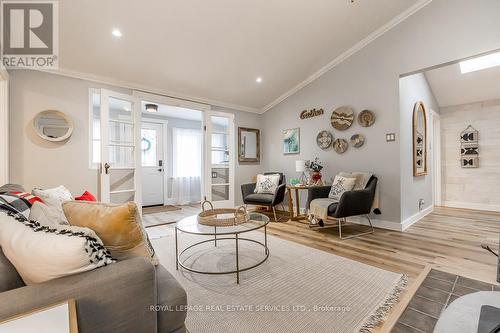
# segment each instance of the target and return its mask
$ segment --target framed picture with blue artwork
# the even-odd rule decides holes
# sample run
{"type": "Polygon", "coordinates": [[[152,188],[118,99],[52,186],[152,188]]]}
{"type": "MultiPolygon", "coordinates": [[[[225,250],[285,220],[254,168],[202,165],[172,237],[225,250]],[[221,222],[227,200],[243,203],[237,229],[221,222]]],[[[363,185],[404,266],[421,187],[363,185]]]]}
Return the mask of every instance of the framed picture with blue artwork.
{"type": "Polygon", "coordinates": [[[300,128],[292,128],[294,129],[289,129],[283,130],[283,153],[286,154],[296,154],[300,153],[300,128]]]}

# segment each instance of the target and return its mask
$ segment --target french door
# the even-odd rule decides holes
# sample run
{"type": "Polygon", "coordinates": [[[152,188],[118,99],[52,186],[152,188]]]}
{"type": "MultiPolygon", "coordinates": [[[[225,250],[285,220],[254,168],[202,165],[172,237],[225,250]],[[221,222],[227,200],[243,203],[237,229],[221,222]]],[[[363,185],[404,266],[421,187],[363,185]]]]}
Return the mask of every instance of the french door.
{"type": "Polygon", "coordinates": [[[137,99],[133,96],[119,93],[101,88],[100,92],[101,136],[101,161],[100,170],[101,192],[101,201],[109,203],[122,203],[133,200],[141,208],[140,164],[141,160],[140,150],[141,134],[141,119],[140,106],[137,99]]]}
{"type": "Polygon", "coordinates": [[[204,111],[205,145],[204,153],[205,157],[204,174],[204,181],[205,199],[211,201],[215,207],[234,207],[234,165],[235,161],[234,144],[234,115],[226,113],[211,111],[204,111]]]}

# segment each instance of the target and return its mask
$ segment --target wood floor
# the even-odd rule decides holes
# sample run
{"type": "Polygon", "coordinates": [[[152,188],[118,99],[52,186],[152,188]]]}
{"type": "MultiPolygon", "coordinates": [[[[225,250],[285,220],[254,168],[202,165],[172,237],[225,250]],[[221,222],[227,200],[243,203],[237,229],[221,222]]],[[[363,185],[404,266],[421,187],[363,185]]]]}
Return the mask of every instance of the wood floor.
{"type": "MultiPolygon", "coordinates": [[[[491,283],[496,283],[496,276],[497,258],[492,254],[481,248],[480,244],[487,244],[496,251],[498,247],[500,228],[500,213],[437,207],[432,213],[409,228],[404,232],[376,229],[375,233],[357,238],[340,241],[337,229],[311,230],[304,221],[297,222],[293,221],[269,223],[268,230],[270,234],[371,265],[395,272],[408,274],[411,280],[415,279],[429,264],[441,270],[459,274],[471,278],[491,283]]],[[[359,231],[365,227],[354,225],[343,228],[343,233],[347,234],[351,231],[359,231]]]]}

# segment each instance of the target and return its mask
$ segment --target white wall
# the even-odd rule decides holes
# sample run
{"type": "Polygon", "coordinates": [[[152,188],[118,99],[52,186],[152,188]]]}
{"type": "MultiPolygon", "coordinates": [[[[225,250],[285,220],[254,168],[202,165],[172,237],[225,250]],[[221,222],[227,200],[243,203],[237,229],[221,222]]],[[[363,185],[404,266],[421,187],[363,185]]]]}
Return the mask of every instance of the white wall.
{"type": "Polygon", "coordinates": [[[462,0],[435,0],[421,10],[371,43],[363,49],[264,114],[265,146],[264,158],[268,169],[282,170],[289,176],[295,176],[294,159],[319,157],[325,161],[325,174],[330,176],[343,169],[370,170],[379,176],[380,182],[382,215],[378,219],[398,223],[404,221],[404,217],[412,214],[401,203],[407,201],[406,188],[401,188],[401,167],[407,168],[408,164],[400,154],[400,134],[405,135],[400,128],[399,77],[403,74],[413,72],[480,53],[500,48],[500,21],[497,16],[500,11],[500,0],[481,0],[480,5],[476,1],[462,0]],[[329,124],[329,117],[334,107],[351,104],[358,112],[365,108],[373,110],[377,116],[377,121],[371,128],[362,129],[358,126],[346,133],[335,131],[335,137],[347,137],[355,131],[365,134],[367,141],[361,151],[350,148],[346,154],[338,155],[333,152],[318,151],[315,141],[316,134],[323,129],[333,129],[329,124]],[[301,126],[301,156],[283,156],[281,146],[281,129],[301,126]],[[326,116],[300,121],[298,115],[304,108],[324,107],[326,116]],[[396,143],[385,143],[385,133],[395,132],[398,138],[396,143]]]}
{"type": "MultiPolygon", "coordinates": [[[[98,171],[89,169],[89,152],[88,135],[89,131],[88,114],[88,98],[89,88],[105,88],[124,93],[133,94],[130,90],[117,87],[108,86],[88,81],[41,72],[21,70],[11,70],[10,99],[11,104],[9,126],[10,130],[10,166],[11,182],[23,184],[29,191],[34,187],[48,188],[63,184],[69,188],[72,193],[80,195],[85,189],[98,194],[98,171]],[[72,136],[67,142],[61,143],[47,142],[38,137],[34,132],[31,125],[32,120],[37,113],[47,109],[55,109],[66,113],[74,120],[75,128],[72,136]]],[[[235,179],[235,202],[241,202],[240,185],[245,182],[250,181],[252,176],[260,171],[261,164],[246,165],[237,171],[235,179]]],[[[240,126],[260,128],[257,114],[217,108],[213,109],[235,114],[236,127],[240,126]]]]}
{"type": "Polygon", "coordinates": [[[433,205],[432,189],[433,165],[433,153],[431,149],[432,134],[432,120],[431,113],[434,111],[439,113],[439,107],[424,74],[420,73],[401,78],[399,82],[400,100],[400,157],[401,163],[400,168],[401,194],[401,220],[404,221],[418,213],[419,213],[419,200],[423,199],[425,203],[423,209],[427,208],[433,205]],[[412,123],[414,106],[417,101],[422,101],[426,109],[427,137],[427,166],[428,174],[425,176],[413,177],[413,121],[412,123]]]}
{"type": "Polygon", "coordinates": [[[0,184],[4,184],[8,182],[9,177],[8,168],[8,155],[9,129],[8,125],[9,119],[9,114],[8,110],[9,106],[8,90],[9,86],[8,80],[9,76],[5,69],[0,66],[0,184]]]}
{"type": "Polygon", "coordinates": [[[442,193],[443,202],[444,206],[500,211],[500,130],[500,99],[489,101],[441,108],[441,123],[443,164],[442,193]],[[460,163],[460,134],[468,125],[472,125],[479,133],[479,168],[461,168],[460,163]]]}

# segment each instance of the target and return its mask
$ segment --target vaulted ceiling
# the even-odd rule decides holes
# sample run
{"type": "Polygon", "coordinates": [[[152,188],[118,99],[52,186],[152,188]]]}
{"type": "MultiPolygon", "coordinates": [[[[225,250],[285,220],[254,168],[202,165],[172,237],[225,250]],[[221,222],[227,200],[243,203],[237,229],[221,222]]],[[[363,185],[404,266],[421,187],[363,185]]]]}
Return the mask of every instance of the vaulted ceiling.
{"type": "Polygon", "coordinates": [[[215,101],[219,104],[250,110],[261,110],[359,42],[417,4],[420,0],[350,0],[151,0],[144,1],[127,0],[60,0],[60,67],[62,72],[77,73],[129,83],[135,87],[203,101],[215,101]],[[115,27],[121,30],[122,38],[113,37],[111,33],[115,27]],[[257,77],[263,78],[261,83],[256,82],[257,77]]]}
{"type": "Polygon", "coordinates": [[[459,64],[458,63],[427,71],[425,74],[434,95],[440,107],[451,106],[491,100],[500,98],[500,91],[499,87],[500,77],[500,67],[495,67],[463,74],[461,72],[459,64]]]}

